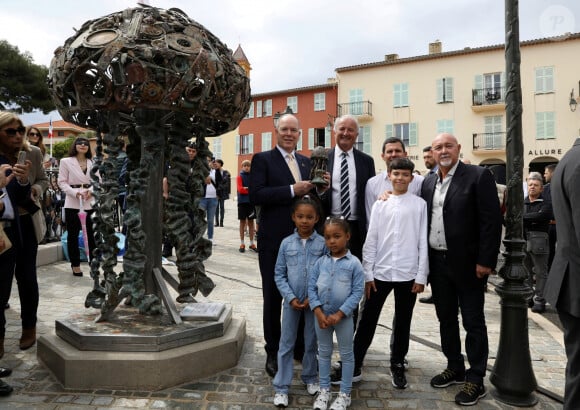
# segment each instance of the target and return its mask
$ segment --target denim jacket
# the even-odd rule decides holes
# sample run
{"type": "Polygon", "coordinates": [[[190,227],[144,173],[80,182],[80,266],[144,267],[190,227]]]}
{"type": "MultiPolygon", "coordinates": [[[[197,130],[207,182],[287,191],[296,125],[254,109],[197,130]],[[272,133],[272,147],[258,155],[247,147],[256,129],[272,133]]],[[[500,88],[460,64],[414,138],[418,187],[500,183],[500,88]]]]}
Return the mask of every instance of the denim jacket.
{"type": "Polygon", "coordinates": [[[302,303],[308,296],[308,279],[309,273],[317,260],[326,252],[325,241],[316,231],[307,239],[304,247],[300,236],[295,232],[283,240],[280,247],[275,267],[275,274],[274,278],[277,286],[284,300],[284,304],[289,304],[295,297],[302,303]]]}
{"type": "Polygon", "coordinates": [[[311,271],[308,288],[309,303],[312,310],[319,306],[327,316],[341,310],[347,317],[351,316],[353,311],[358,305],[363,295],[364,289],[364,272],[360,261],[348,251],[346,255],[335,261],[328,252],[318,260],[311,271]]]}

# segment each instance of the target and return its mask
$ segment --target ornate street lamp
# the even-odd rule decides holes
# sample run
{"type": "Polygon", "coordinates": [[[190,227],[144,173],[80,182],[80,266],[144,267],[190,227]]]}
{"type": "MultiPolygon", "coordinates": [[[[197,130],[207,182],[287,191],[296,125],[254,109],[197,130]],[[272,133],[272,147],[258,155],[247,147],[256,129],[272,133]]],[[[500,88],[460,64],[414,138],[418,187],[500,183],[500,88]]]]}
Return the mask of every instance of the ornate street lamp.
{"type": "Polygon", "coordinates": [[[286,114],[293,114],[293,111],[290,106],[287,106],[284,112],[280,113],[279,111],[277,112],[273,115],[273,119],[274,127],[277,128],[278,126],[279,121],[280,117],[286,114]]]}
{"type": "Polygon", "coordinates": [[[506,231],[504,240],[505,250],[505,263],[498,273],[504,279],[495,289],[501,299],[501,323],[499,344],[495,364],[490,375],[490,381],[496,388],[491,392],[497,400],[515,406],[526,407],[535,405],[539,401],[533,393],[537,385],[531,362],[528,328],[528,300],[532,294],[530,287],[525,283],[528,273],[523,263],[526,242],[523,238],[522,204],[524,200],[522,186],[523,161],[522,122],[522,99],[520,69],[521,57],[520,53],[519,32],[518,0],[505,0],[506,36],[505,52],[507,81],[506,108],[507,200],[506,231]]]}
{"type": "MultiPolygon", "coordinates": [[[[580,98],[580,96],[578,99],[574,97],[574,89],[572,89],[570,95],[569,105],[572,112],[575,112],[577,107],[578,101],[580,98]]],[[[580,80],[579,82],[579,94],[580,92],[580,80]]]]}

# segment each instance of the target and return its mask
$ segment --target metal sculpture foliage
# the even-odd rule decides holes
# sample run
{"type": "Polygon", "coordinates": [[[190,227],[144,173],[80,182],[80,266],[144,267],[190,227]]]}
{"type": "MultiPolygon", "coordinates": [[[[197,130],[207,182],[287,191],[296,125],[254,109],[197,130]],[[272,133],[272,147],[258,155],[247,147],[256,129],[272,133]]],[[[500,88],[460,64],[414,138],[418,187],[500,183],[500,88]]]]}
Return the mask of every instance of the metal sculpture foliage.
{"type": "Polygon", "coordinates": [[[144,224],[162,224],[157,220],[143,220],[142,210],[149,205],[147,195],[150,185],[162,183],[157,172],[163,157],[167,158],[170,166],[167,176],[171,192],[166,204],[165,227],[176,247],[179,277],[178,302],[193,302],[198,290],[206,297],[216,285],[206,276],[203,262],[211,253],[211,243],[202,237],[206,224],[204,216],[198,209],[198,203],[203,193],[203,181],[209,172],[206,156],[211,155],[205,137],[217,136],[236,128],[249,109],[250,99],[249,81],[243,69],[233,60],[231,51],[215,36],[180,10],[145,7],[124,10],[87,22],[56,51],[50,66],[48,82],[51,96],[64,120],[98,131],[97,154],[91,172],[97,211],[93,220],[98,245],[91,263],[91,275],[95,284],[84,305],[101,308],[101,320],[105,320],[124,298],[145,314],[161,313],[161,304],[157,295],[145,293],[144,270],[148,257],[144,224]],[[116,274],[117,255],[115,229],[112,221],[118,189],[120,134],[130,139],[127,149],[129,183],[127,189],[127,209],[124,220],[127,226],[127,250],[123,262],[123,272],[116,274]],[[187,191],[185,182],[191,168],[184,148],[193,135],[197,138],[198,155],[187,191]],[[102,267],[104,280],[99,279],[102,267]]]}

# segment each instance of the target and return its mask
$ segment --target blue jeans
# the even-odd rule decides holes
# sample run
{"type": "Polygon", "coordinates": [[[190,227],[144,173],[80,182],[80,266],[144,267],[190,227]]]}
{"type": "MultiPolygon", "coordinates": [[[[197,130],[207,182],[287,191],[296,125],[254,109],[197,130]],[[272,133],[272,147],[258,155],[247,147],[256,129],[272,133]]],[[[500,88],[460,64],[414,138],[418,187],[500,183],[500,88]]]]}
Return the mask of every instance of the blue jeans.
{"type": "MultiPolygon", "coordinates": [[[[278,361],[278,370],[273,381],[273,386],[276,392],[287,394],[292,381],[293,373],[293,363],[294,351],[300,319],[302,312],[294,309],[285,301],[283,308],[283,316],[281,336],[277,359],[278,361]]],[[[302,362],[302,370],[301,379],[306,384],[316,383],[318,379],[317,376],[317,364],[316,360],[317,344],[313,312],[308,308],[304,313],[305,326],[304,327],[304,354],[302,362]]]]}
{"type": "Polygon", "coordinates": [[[205,211],[206,211],[207,227],[208,239],[213,240],[214,226],[215,214],[218,200],[215,198],[202,198],[199,203],[199,207],[205,211]]]}
{"type": "Polygon", "coordinates": [[[321,329],[316,321],[315,328],[319,344],[319,381],[321,389],[330,389],[330,377],[331,359],[333,348],[333,333],[336,333],[340,358],[342,362],[342,378],[340,387],[340,391],[349,395],[352,387],[352,380],[354,369],[353,337],[354,327],[352,317],[346,317],[337,324],[326,329],[321,329]]]}

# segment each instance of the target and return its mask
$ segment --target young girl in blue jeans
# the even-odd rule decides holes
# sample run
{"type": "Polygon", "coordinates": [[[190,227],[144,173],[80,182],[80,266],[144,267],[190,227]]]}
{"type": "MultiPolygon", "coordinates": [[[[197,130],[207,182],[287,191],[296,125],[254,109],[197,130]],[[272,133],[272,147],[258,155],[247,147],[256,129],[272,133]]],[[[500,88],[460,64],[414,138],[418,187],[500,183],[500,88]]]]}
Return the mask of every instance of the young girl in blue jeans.
{"type": "Polygon", "coordinates": [[[331,405],[330,410],[339,410],[346,409],[351,403],[350,395],[354,368],[353,339],[354,327],[352,317],[353,310],[357,307],[364,290],[364,274],[362,266],[359,260],[351,254],[347,247],[350,234],[349,224],[344,218],[329,217],[324,224],[324,235],[326,246],[330,252],[320,258],[313,267],[309,278],[308,293],[311,308],[315,314],[318,324],[315,328],[319,345],[319,375],[320,391],[312,407],[316,410],[326,410],[331,397],[330,390],[330,377],[331,359],[333,348],[333,333],[336,333],[343,372],[339,395],[331,405]]]}
{"type": "Polygon", "coordinates": [[[281,335],[278,353],[278,370],[273,380],[273,384],[275,391],[274,404],[278,407],[288,407],[288,392],[293,376],[293,355],[300,318],[304,313],[304,352],[301,377],[310,395],[315,395],[319,391],[318,384],[316,355],[317,351],[316,334],[314,328],[314,316],[309,306],[308,291],[308,280],[309,272],[317,260],[326,251],[323,238],[314,229],[319,219],[318,204],[308,195],[296,200],[293,206],[292,219],[296,227],[295,232],[283,240],[280,247],[275,268],[275,282],[284,300],[281,335]]]}

